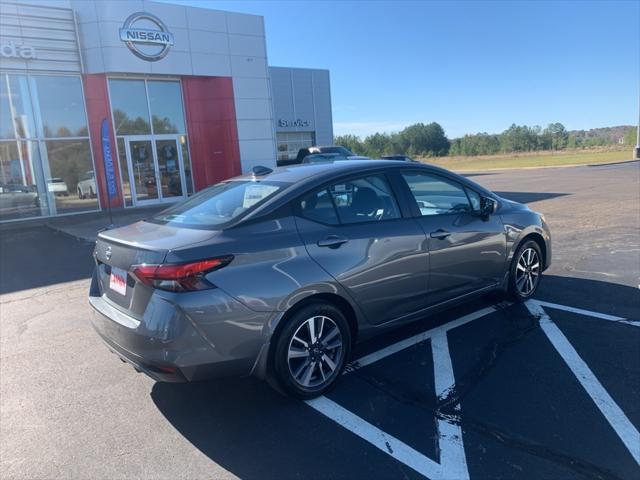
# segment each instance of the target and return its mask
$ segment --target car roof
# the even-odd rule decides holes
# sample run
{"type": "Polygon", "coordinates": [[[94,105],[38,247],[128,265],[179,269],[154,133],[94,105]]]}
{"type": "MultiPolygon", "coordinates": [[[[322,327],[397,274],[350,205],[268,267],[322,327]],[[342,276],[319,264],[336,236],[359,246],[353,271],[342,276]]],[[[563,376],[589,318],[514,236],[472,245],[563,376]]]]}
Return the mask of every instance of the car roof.
{"type": "Polygon", "coordinates": [[[390,167],[397,167],[399,162],[383,160],[363,160],[343,160],[334,162],[330,161],[314,163],[309,163],[279,167],[275,169],[270,173],[256,177],[252,174],[246,174],[229,180],[240,181],[252,180],[256,178],[276,182],[291,183],[295,183],[312,178],[323,177],[331,177],[339,174],[362,171],[373,168],[390,167]]]}

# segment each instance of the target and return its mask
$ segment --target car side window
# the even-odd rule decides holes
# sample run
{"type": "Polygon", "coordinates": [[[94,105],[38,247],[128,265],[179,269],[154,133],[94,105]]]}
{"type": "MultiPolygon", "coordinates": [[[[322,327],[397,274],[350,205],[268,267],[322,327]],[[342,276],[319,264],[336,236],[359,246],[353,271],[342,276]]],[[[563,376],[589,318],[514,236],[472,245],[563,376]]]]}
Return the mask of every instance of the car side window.
{"type": "Polygon", "coordinates": [[[339,224],[338,218],[333,204],[329,194],[328,190],[324,189],[313,193],[303,198],[300,202],[300,211],[302,216],[310,220],[326,224],[333,225],[339,224]]]}
{"type": "Polygon", "coordinates": [[[396,219],[401,217],[399,210],[390,187],[385,177],[381,175],[372,175],[365,177],[347,180],[333,184],[328,189],[333,199],[341,223],[349,224],[396,219]]]}
{"type": "Polygon", "coordinates": [[[475,191],[465,187],[465,189],[474,212],[479,212],[481,208],[481,198],[480,194],[475,191]]]}
{"type": "Polygon", "coordinates": [[[401,175],[407,183],[416,202],[422,216],[438,215],[473,211],[466,193],[462,186],[438,176],[419,172],[405,172],[401,175]]]}

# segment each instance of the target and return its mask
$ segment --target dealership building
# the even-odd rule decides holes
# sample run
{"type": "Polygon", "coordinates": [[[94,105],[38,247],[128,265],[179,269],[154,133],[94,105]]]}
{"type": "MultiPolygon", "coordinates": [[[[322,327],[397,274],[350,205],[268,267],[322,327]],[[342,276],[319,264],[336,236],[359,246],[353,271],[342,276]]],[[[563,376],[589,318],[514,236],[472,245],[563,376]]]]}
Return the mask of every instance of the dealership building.
{"type": "Polygon", "coordinates": [[[248,171],[256,165],[275,166],[277,161],[294,159],[300,147],[332,143],[333,134],[329,72],[325,70],[271,67],[267,63],[264,17],[143,0],[0,1],[0,222],[94,211],[107,208],[128,208],[173,202],[224,179],[248,171]]]}

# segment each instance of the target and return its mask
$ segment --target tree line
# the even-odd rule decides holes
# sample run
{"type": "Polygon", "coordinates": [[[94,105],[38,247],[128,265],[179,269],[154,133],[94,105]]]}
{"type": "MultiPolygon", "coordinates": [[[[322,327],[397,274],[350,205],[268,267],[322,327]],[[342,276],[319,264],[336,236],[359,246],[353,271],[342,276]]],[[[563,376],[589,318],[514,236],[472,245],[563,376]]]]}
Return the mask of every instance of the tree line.
{"type": "MultiPolygon", "coordinates": [[[[428,124],[419,123],[409,126],[397,133],[376,133],[363,138],[351,134],[336,136],[334,140],[335,144],[345,146],[358,155],[373,157],[392,154],[404,154],[412,156],[433,156],[460,155],[464,156],[487,155],[552,150],[559,150],[611,145],[618,142],[605,135],[590,137],[587,132],[570,132],[559,122],[549,124],[546,128],[513,124],[503,132],[498,134],[480,133],[452,139],[447,138],[443,129],[436,121],[428,124]]],[[[624,136],[624,145],[635,145],[635,130],[629,129],[624,136]]]]}

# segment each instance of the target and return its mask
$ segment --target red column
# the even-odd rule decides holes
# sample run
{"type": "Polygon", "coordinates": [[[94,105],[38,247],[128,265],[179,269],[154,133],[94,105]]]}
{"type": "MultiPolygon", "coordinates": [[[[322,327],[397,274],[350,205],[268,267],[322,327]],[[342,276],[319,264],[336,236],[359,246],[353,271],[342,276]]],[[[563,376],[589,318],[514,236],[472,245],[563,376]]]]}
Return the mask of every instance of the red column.
{"type": "Polygon", "coordinates": [[[117,187],[117,197],[111,200],[111,207],[122,207],[123,203],[117,147],[113,130],[106,75],[102,74],[88,74],[83,76],[84,93],[93,152],[95,168],[96,184],[102,207],[107,208],[108,200],[101,136],[101,126],[103,119],[107,119],[110,127],[109,131],[110,135],[112,158],[114,165],[117,187]]]}
{"type": "Polygon", "coordinates": [[[241,173],[241,166],[232,80],[230,77],[183,77],[182,81],[189,145],[195,190],[199,190],[241,173]]]}

